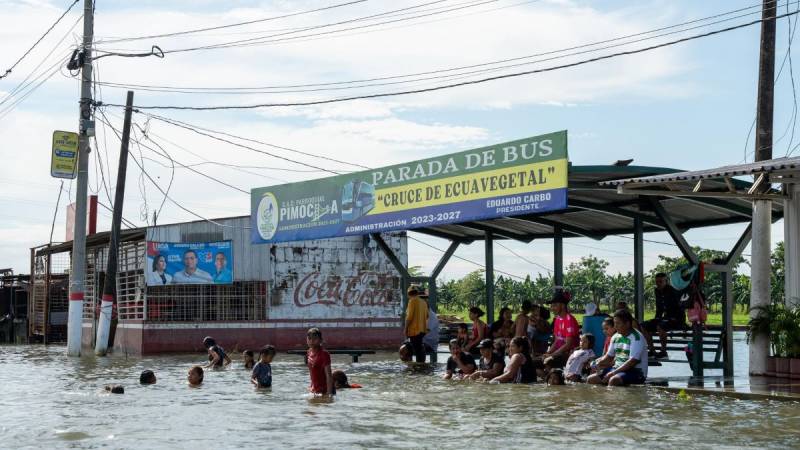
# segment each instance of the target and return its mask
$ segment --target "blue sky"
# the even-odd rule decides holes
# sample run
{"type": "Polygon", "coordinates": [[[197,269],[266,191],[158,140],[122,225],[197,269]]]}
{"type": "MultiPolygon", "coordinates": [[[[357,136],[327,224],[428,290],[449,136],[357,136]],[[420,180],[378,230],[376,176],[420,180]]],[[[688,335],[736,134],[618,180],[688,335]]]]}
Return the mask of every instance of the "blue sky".
{"type": "MultiPolygon", "coordinates": [[[[396,163],[563,129],[570,130],[570,160],[575,164],[603,164],[634,157],[635,164],[697,169],[742,162],[746,142],[752,150],[753,138],[745,140],[755,114],[759,27],[755,26],[672,47],[556,72],[427,94],[317,107],[235,112],[163,113],[191,123],[372,166],[396,163]]],[[[167,55],[165,59],[108,57],[99,61],[99,80],[137,84],[189,86],[247,86],[328,82],[425,71],[536,53],[658,28],[760,3],[750,1],[603,1],[545,0],[530,2],[503,0],[436,17],[436,22],[410,23],[369,33],[296,43],[167,55]]],[[[79,83],[64,73],[53,77],[6,114],[0,105],[0,150],[9,162],[0,168],[0,206],[11,213],[0,217],[0,245],[6,257],[0,264],[27,273],[28,248],[47,241],[59,184],[48,176],[48,138],[53,129],[74,129],[79,83]]],[[[97,2],[96,38],[154,34],[274,16],[334,4],[328,1],[174,1],[97,2]]],[[[197,36],[119,44],[97,44],[101,48],[145,49],[155,43],[166,49],[219,42],[258,34],[230,34],[323,24],[423,3],[371,1],[325,12],[197,36]]],[[[0,1],[9,26],[0,31],[1,66],[38,38],[68,1],[0,1]]],[[[200,215],[215,217],[249,214],[247,197],[180,170],[170,195],[200,215]]],[[[151,122],[149,130],[194,152],[171,148],[175,157],[185,163],[201,162],[200,157],[239,164],[293,167],[151,122]]],[[[564,248],[567,263],[590,253],[609,260],[613,271],[632,270],[631,240],[611,237],[599,242],[574,238],[564,248]]],[[[246,104],[266,100],[301,100],[329,94],[285,94],[278,96],[201,96],[137,91],[137,104],[246,104]]],[[[141,226],[161,201],[159,192],[133,168],[128,180],[125,216],[141,226]]],[[[321,176],[325,174],[260,171],[260,177],[212,165],[202,169],[245,189],[321,176]]],[[[39,63],[78,17],[78,6],[8,79],[0,80],[0,101],[39,63]]],[[[778,138],[792,121],[793,95],[787,66],[776,87],[775,133],[778,138]]],[[[690,242],[720,249],[731,247],[743,226],[690,231],[690,242]]],[[[497,268],[518,275],[535,274],[539,269],[498,248],[495,255],[497,268]]],[[[507,245],[515,251],[545,265],[552,266],[550,242],[507,245]]],[[[439,254],[413,241],[410,245],[410,263],[431,269],[439,254]]],[[[646,268],[656,263],[658,254],[678,255],[674,247],[646,244],[646,268]]],[[[777,64],[787,52],[788,22],[783,18],[778,25],[777,64]]],[[[478,266],[455,259],[444,272],[445,277],[458,277],[478,266]]],[[[167,202],[160,222],[192,218],[167,202]]],[[[477,261],[484,259],[482,245],[461,248],[457,255],[477,261]]],[[[102,88],[103,100],[122,104],[125,90],[102,88]]],[[[44,66],[65,55],[80,36],[72,34],[44,66]]],[[[166,183],[169,171],[151,163],[148,169],[159,182],[166,183]]],[[[117,143],[108,135],[110,169],[115,173],[117,143]]],[[[751,16],[676,36],[680,37],[758,18],[751,16]]],[[[56,219],[55,240],[63,239],[63,200],[56,219]]],[[[91,159],[90,189],[97,190],[98,162],[91,159]]],[[[789,137],[776,144],[775,157],[786,154],[789,137]]],[[[782,240],[781,221],[774,228],[773,241],[782,240]]],[[[428,8],[469,3],[465,0],[451,0],[428,8]]],[[[414,236],[443,248],[446,242],[414,236]]],[[[667,235],[653,234],[647,238],[666,241],[667,235]]],[[[108,225],[108,213],[101,214],[101,227],[108,225]]]]}

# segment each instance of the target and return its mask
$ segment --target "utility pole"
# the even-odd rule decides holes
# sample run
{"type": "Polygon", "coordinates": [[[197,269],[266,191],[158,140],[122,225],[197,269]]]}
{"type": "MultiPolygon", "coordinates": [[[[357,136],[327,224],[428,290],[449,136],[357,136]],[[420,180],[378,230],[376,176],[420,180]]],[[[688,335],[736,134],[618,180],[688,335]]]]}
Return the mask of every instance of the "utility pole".
{"type": "Polygon", "coordinates": [[[86,260],[85,255],[86,233],[87,203],[88,167],[89,151],[89,138],[95,133],[92,118],[92,54],[94,9],[92,0],[84,0],[83,61],[81,72],[81,88],[79,134],[78,169],[73,245],[70,278],[70,291],[68,315],[67,350],[68,356],[80,356],[81,350],[83,304],[85,288],[85,272],[86,260]]]}
{"type": "Polygon", "coordinates": [[[113,308],[117,293],[116,286],[118,262],[118,255],[124,197],[124,190],[125,186],[133,100],[134,95],[133,91],[128,91],[127,96],[117,178],[116,184],[115,201],[113,206],[111,234],[109,248],[106,273],[96,337],[95,354],[99,356],[105,356],[108,350],[113,308]]]}
{"type": "MultiPolygon", "coordinates": [[[[772,159],[774,94],[776,24],[777,0],[763,0],[760,52],[757,110],[757,122],[755,144],[755,161],[772,159]]],[[[768,199],[755,199],[753,203],[752,230],[753,241],[752,241],[750,317],[755,317],[759,311],[751,309],[761,306],[768,306],[771,302],[770,293],[771,257],[771,223],[772,201],[768,199]]],[[[769,336],[753,336],[749,346],[749,375],[765,375],[767,371],[767,360],[769,356],[769,336]]],[[[765,179],[762,183],[762,188],[756,193],[761,193],[769,189],[770,183],[765,179]]]]}

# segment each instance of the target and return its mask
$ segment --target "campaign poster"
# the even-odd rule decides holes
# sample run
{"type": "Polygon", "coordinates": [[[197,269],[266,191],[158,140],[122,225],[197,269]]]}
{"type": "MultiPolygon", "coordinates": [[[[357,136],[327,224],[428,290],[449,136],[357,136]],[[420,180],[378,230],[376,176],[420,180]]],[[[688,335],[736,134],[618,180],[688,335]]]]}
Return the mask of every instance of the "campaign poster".
{"type": "Polygon", "coordinates": [[[182,285],[191,284],[232,284],[234,279],[233,274],[233,258],[231,241],[220,241],[218,242],[184,243],[160,242],[147,242],[147,264],[145,268],[146,282],[148,286],[182,285]]]}
{"type": "Polygon", "coordinates": [[[568,156],[566,131],[552,133],[402,164],[304,182],[251,189],[252,243],[274,243],[386,232],[559,210],[567,207],[568,156]]]}

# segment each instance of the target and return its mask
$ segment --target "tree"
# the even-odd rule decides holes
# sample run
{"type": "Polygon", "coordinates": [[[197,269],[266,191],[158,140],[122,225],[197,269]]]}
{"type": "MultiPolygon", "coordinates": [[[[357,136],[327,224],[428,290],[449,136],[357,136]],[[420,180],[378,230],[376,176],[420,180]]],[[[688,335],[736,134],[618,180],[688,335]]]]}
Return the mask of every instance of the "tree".
{"type": "Polygon", "coordinates": [[[577,304],[581,305],[589,301],[599,304],[600,300],[606,293],[608,285],[605,271],[609,265],[608,261],[590,255],[587,257],[582,257],[579,262],[569,264],[564,275],[564,281],[565,287],[571,291],[577,304]]]}

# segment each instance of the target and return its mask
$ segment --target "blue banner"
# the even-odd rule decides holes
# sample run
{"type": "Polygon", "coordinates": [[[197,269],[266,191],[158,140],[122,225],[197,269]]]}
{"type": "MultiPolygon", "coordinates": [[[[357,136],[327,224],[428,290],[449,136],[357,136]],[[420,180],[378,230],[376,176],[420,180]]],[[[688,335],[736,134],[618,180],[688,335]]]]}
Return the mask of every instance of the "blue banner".
{"type": "Polygon", "coordinates": [[[231,241],[219,241],[221,242],[192,243],[147,242],[147,263],[145,269],[146,285],[151,286],[157,286],[187,284],[233,284],[233,258],[231,241]]]}

